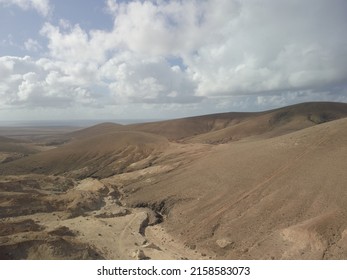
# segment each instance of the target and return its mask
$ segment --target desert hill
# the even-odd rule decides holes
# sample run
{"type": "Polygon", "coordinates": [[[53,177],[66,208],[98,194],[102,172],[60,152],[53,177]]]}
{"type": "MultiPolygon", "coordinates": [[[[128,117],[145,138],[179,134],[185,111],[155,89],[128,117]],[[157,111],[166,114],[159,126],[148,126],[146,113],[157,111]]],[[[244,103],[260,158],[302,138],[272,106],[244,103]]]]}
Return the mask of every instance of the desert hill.
{"type": "Polygon", "coordinates": [[[208,252],[213,252],[217,258],[232,259],[236,258],[297,259],[347,258],[347,194],[346,189],[347,175],[345,171],[347,167],[347,118],[300,130],[280,137],[262,140],[233,143],[218,146],[201,159],[190,164],[183,169],[175,171],[168,176],[159,177],[155,184],[144,184],[140,182],[128,185],[126,189],[129,193],[127,202],[132,205],[148,205],[152,207],[162,205],[161,209],[167,216],[165,223],[170,233],[192,248],[199,248],[208,252]],[[135,194],[130,191],[136,189],[135,194]]]}
{"type": "Polygon", "coordinates": [[[116,132],[120,130],[125,130],[123,125],[114,123],[102,123],[97,125],[96,125],[69,133],[66,134],[66,136],[71,138],[72,139],[81,139],[95,136],[109,133],[116,132]]]}
{"type": "Polygon", "coordinates": [[[159,136],[141,132],[118,132],[110,133],[102,134],[74,140],[60,147],[37,154],[6,164],[0,166],[0,172],[4,174],[24,174],[28,173],[47,174],[64,174],[68,176],[80,178],[93,177],[105,177],[126,171],[132,163],[139,161],[148,157],[153,153],[159,152],[169,142],[164,138],[159,136]]]}
{"type": "Polygon", "coordinates": [[[196,135],[217,130],[236,124],[249,117],[258,115],[258,113],[224,113],[220,114],[217,114],[193,117],[164,121],[131,125],[127,126],[134,130],[144,131],[165,136],[166,137],[171,140],[179,140],[196,135]]]}
{"type": "Polygon", "coordinates": [[[37,152],[38,151],[27,142],[23,141],[19,141],[19,140],[6,137],[0,136],[0,163],[3,163],[12,161],[29,155],[33,154],[37,152]]]}
{"type": "Polygon", "coordinates": [[[52,150],[26,157],[37,152],[32,148],[17,144],[18,140],[11,143],[9,138],[3,138],[4,142],[0,148],[13,152],[18,152],[14,156],[6,158],[5,162],[20,159],[5,165],[0,165],[0,174],[24,174],[28,173],[47,174],[64,174],[82,179],[91,176],[101,178],[127,171],[129,165],[146,158],[151,154],[161,152],[164,146],[168,147],[168,140],[183,143],[218,144],[232,142],[247,139],[264,139],[281,135],[347,116],[347,104],[322,102],[320,103],[303,103],[269,111],[254,113],[225,113],[194,117],[158,122],[129,125],[123,125],[112,123],[104,123],[58,136],[51,136],[49,144],[56,144],[60,146],[52,150]],[[161,143],[167,142],[165,146],[156,144],[161,143]]]}
{"type": "Polygon", "coordinates": [[[263,139],[282,135],[319,124],[322,123],[347,117],[347,105],[340,103],[318,102],[316,103],[304,103],[264,112],[258,113],[251,116],[231,125],[229,124],[224,128],[212,131],[184,139],[187,142],[210,143],[215,144],[224,143],[232,141],[236,141],[252,137],[262,138],[263,139]]]}
{"type": "Polygon", "coordinates": [[[330,102],[312,102],[306,103],[298,104],[268,111],[250,113],[224,113],[193,117],[158,122],[130,125],[125,127],[129,129],[137,130],[161,135],[166,137],[170,140],[180,140],[184,142],[221,143],[238,140],[253,136],[257,136],[265,134],[264,137],[276,136],[291,132],[325,122],[347,117],[347,104],[330,102]]]}
{"type": "Polygon", "coordinates": [[[124,131],[140,131],[163,136],[172,141],[217,144],[240,140],[246,138],[255,136],[265,138],[281,135],[318,124],[347,117],[347,104],[330,102],[309,102],[261,112],[237,112],[223,113],[192,117],[164,121],[126,125],[122,125],[114,123],[104,123],[70,133],[66,134],[64,138],[75,139],[80,139],[108,133],[124,131]]]}
{"type": "MultiPolygon", "coordinates": [[[[232,259],[347,259],[347,161],[347,104],[319,102],[299,104],[269,111],[253,113],[225,113],[158,122],[130,125],[106,123],[66,134],[60,132],[39,139],[54,140],[61,143],[48,149],[0,163],[0,259],[232,259]]],[[[23,145],[8,138],[0,138],[0,149],[10,145],[23,145]]]]}

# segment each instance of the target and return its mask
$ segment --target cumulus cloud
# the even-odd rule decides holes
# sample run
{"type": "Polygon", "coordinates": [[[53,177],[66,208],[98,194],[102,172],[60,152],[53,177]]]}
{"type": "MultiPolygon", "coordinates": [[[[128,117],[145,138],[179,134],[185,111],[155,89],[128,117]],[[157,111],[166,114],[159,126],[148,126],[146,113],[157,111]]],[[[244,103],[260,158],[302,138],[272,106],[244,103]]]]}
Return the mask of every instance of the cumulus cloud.
{"type": "MultiPolygon", "coordinates": [[[[194,55],[184,55],[185,61],[195,75],[195,79],[199,85],[198,94],[205,95],[229,95],[258,94],[264,92],[282,91],[290,89],[294,91],[309,88],[314,89],[328,83],[336,83],[346,76],[347,70],[345,66],[346,51],[344,39],[339,35],[331,36],[334,30],[323,26],[328,23],[323,19],[333,14],[338,14],[339,5],[330,7],[321,3],[318,9],[314,3],[291,1],[281,1],[281,6],[273,1],[267,1],[263,3],[256,1],[244,1],[239,15],[229,25],[226,21],[222,41],[211,42],[198,48],[194,55]],[[343,63],[337,62],[341,59],[345,61],[343,63]],[[308,13],[314,7],[315,11],[308,13]]],[[[340,28],[338,20],[334,19],[328,19],[336,22],[336,28],[340,28]]],[[[338,17],[342,21],[342,13],[338,17]]]]}
{"type": "Polygon", "coordinates": [[[195,88],[195,83],[189,79],[183,69],[177,66],[172,66],[163,58],[158,57],[149,59],[138,57],[132,53],[128,52],[118,55],[107,61],[100,69],[99,74],[99,78],[107,84],[112,95],[118,100],[140,103],[187,103],[199,101],[201,98],[194,96],[195,88]]]}
{"type": "Polygon", "coordinates": [[[39,13],[44,16],[48,16],[51,12],[51,8],[49,0],[0,0],[0,4],[8,6],[9,5],[15,5],[25,10],[32,9],[34,9],[39,13]]]}
{"type": "Polygon", "coordinates": [[[88,32],[84,30],[78,25],[71,26],[64,21],[61,21],[62,28],[53,25],[47,22],[39,32],[48,39],[48,48],[50,51],[50,55],[55,59],[70,61],[78,61],[82,62],[87,61],[93,61],[102,62],[105,58],[106,52],[111,47],[108,41],[112,40],[112,36],[107,36],[106,32],[98,30],[88,32]]]}
{"type": "Polygon", "coordinates": [[[347,23],[344,13],[347,9],[346,2],[337,0],[328,3],[324,1],[236,1],[135,1],[128,3],[108,0],[109,12],[115,16],[113,35],[131,51],[149,56],[159,55],[163,56],[174,55],[181,57],[187,68],[187,75],[197,84],[196,95],[203,96],[229,96],[291,90],[317,89],[328,84],[334,84],[343,81],[347,75],[347,50],[343,32],[347,23]]]}
{"type": "MultiPolygon", "coordinates": [[[[4,57],[0,61],[0,88],[7,97],[2,99],[3,103],[59,106],[64,103],[68,105],[77,104],[92,106],[133,103],[152,104],[164,104],[205,103],[209,100],[217,108],[229,108],[238,103],[242,109],[245,104],[263,107],[266,103],[283,105],[296,102],[323,99],[345,100],[347,93],[347,47],[345,37],[347,22],[346,14],[347,4],[344,0],[333,0],[328,2],[323,0],[292,1],[276,0],[260,1],[223,0],[219,1],[209,0],[166,1],[160,0],[128,1],[105,0],[109,16],[113,18],[112,30],[86,30],[63,19],[56,25],[46,22],[39,33],[48,40],[46,57],[40,59],[4,57]]],[[[0,3],[15,4],[25,8],[35,8],[43,14],[48,13],[36,3],[46,3],[49,9],[48,1],[0,1],[0,3]]],[[[39,46],[33,41],[27,40],[26,49],[38,50],[39,46]]]]}
{"type": "Polygon", "coordinates": [[[82,104],[90,106],[98,106],[98,98],[88,90],[89,81],[87,75],[83,80],[79,80],[77,76],[74,78],[74,68],[70,72],[62,71],[65,65],[57,63],[47,59],[34,60],[28,56],[22,58],[18,57],[8,57],[0,57],[0,75],[1,73],[0,83],[1,105],[29,106],[30,107],[62,107],[71,106],[75,104],[82,104]]]}

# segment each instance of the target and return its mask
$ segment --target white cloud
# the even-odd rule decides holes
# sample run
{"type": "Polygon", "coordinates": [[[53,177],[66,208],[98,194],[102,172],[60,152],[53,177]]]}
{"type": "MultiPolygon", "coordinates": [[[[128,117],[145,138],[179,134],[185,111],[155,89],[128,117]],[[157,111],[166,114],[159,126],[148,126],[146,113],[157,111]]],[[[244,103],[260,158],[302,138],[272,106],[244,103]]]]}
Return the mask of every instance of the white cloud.
{"type": "Polygon", "coordinates": [[[119,42],[125,45],[130,50],[139,53],[151,55],[166,55],[179,54],[186,51],[190,51],[205,41],[206,34],[201,33],[203,30],[200,25],[199,20],[205,6],[203,1],[144,1],[134,1],[129,3],[125,3],[118,4],[112,7],[111,11],[113,11],[115,17],[113,34],[117,37],[119,42]]]}
{"type": "Polygon", "coordinates": [[[163,58],[159,57],[148,59],[137,56],[130,52],[125,52],[116,56],[105,63],[99,70],[99,79],[109,85],[110,91],[117,101],[143,103],[183,103],[196,102],[201,99],[194,96],[195,88],[195,83],[191,81],[185,72],[178,67],[171,67],[167,61],[163,58]]]}
{"type": "Polygon", "coordinates": [[[15,5],[25,10],[32,9],[34,9],[39,13],[44,16],[48,16],[51,12],[51,8],[49,0],[0,0],[0,4],[7,5],[15,5]]]}
{"type": "Polygon", "coordinates": [[[36,107],[61,107],[72,106],[78,104],[82,104],[90,106],[99,106],[98,98],[87,89],[93,81],[88,81],[88,76],[84,75],[84,80],[78,78],[78,70],[74,69],[67,70],[68,65],[61,63],[57,63],[47,59],[39,60],[34,60],[28,56],[23,58],[17,57],[0,57],[0,71],[1,75],[0,84],[2,98],[0,104],[3,106],[11,105],[15,106],[36,107]]]}
{"type": "Polygon", "coordinates": [[[115,13],[117,11],[118,7],[118,5],[117,0],[106,0],[106,10],[110,13],[115,13]]]}
{"type": "Polygon", "coordinates": [[[57,26],[47,23],[43,27],[40,32],[42,36],[46,36],[48,40],[48,47],[50,51],[50,55],[55,59],[60,59],[58,60],[81,62],[90,61],[101,62],[105,60],[107,51],[115,46],[113,42],[114,40],[112,34],[99,30],[94,30],[90,32],[85,31],[78,25],[72,26],[64,20],[59,23],[63,27],[63,31],[57,26]]]}
{"type": "Polygon", "coordinates": [[[347,76],[347,52],[343,35],[335,32],[347,24],[340,5],[341,1],[336,1],[332,4],[321,1],[265,1],[191,1],[142,1],[124,2],[108,1],[109,11],[115,15],[113,36],[117,38],[117,44],[144,56],[168,56],[173,55],[181,57],[187,68],[187,73],[198,85],[196,94],[200,96],[212,96],[239,95],[293,89],[317,88],[328,83],[335,83],[347,76]]]}
{"type": "Polygon", "coordinates": [[[14,62],[13,61],[2,58],[0,58],[0,80],[4,80],[5,79],[9,76],[10,76],[13,69],[14,62]]]}
{"type": "MultiPolygon", "coordinates": [[[[240,14],[234,19],[227,20],[216,32],[224,27],[221,41],[212,41],[196,49],[194,55],[184,55],[184,60],[192,73],[194,78],[199,85],[198,94],[205,96],[215,95],[219,96],[247,94],[258,94],[262,92],[277,91],[291,89],[295,90],[309,88],[314,89],[328,83],[336,83],[347,75],[347,53],[344,40],[340,35],[330,36],[335,31],[322,27],[322,17],[337,13],[338,7],[330,7],[320,4],[319,9],[315,8],[317,13],[306,13],[312,3],[301,4],[296,1],[285,2],[281,1],[281,7],[273,1],[262,3],[258,1],[243,1],[240,14]],[[291,10],[295,9],[296,13],[285,14],[291,10]],[[337,63],[340,59],[344,63],[337,63]],[[332,48],[333,44],[338,47],[332,48]]],[[[339,15],[340,19],[329,19],[333,21],[336,20],[336,28],[343,15],[339,15]]]]}
{"type": "MultiPolygon", "coordinates": [[[[41,28],[41,33],[48,41],[48,52],[42,59],[3,57],[0,61],[0,87],[7,96],[0,102],[8,104],[30,104],[27,106],[71,106],[75,104],[94,106],[135,103],[140,104],[175,104],[194,103],[206,105],[208,100],[216,108],[231,108],[237,103],[238,108],[259,107],[313,100],[323,99],[344,100],[347,94],[347,51],[345,35],[347,24],[347,2],[340,0],[325,1],[321,0],[263,1],[218,0],[154,1],[124,1],[106,0],[107,9],[114,22],[112,30],[86,30],[63,19],[56,26],[48,22],[41,28]]],[[[34,8],[44,11],[37,3],[46,3],[49,11],[49,1],[18,1],[0,1],[0,3],[12,3],[25,8],[34,8]]],[[[25,45],[28,50],[39,50],[37,42],[28,40],[25,45]]]]}

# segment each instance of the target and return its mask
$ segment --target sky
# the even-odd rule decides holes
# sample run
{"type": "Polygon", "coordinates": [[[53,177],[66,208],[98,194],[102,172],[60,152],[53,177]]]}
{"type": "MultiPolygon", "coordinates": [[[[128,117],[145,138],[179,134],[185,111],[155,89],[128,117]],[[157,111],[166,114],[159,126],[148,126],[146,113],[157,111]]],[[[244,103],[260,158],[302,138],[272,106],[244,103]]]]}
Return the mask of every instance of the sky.
{"type": "Polygon", "coordinates": [[[309,101],[326,101],[347,102],[347,1],[343,0],[169,0],[124,1],[116,0],[0,0],[0,121],[27,120],[110,119],[164,119],[231,111],[259,111],[309,101]]]}

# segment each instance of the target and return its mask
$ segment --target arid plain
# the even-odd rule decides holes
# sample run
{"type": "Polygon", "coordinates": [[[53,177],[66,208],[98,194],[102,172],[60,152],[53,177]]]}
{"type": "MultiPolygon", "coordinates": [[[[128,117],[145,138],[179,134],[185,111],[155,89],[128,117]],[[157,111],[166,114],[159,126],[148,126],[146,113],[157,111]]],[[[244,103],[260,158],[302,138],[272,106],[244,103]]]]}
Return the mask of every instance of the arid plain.
{"type": "Polygon", "coordinates": [[[0,259],[347,259],[347,103],[316,102],[299,104],[264,112],[250,113],[225,113],[158,122],[127,125],[104,123],[84,129],[62,128],[0,129],[0,239],[0,259]]]}

